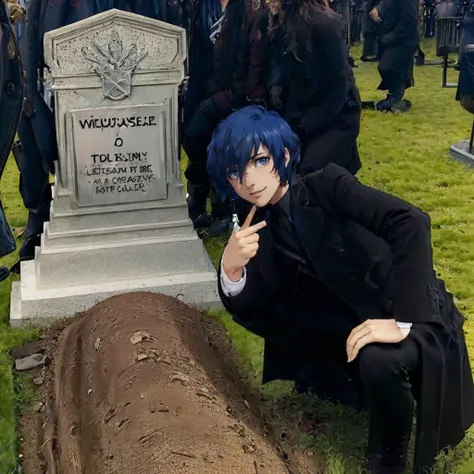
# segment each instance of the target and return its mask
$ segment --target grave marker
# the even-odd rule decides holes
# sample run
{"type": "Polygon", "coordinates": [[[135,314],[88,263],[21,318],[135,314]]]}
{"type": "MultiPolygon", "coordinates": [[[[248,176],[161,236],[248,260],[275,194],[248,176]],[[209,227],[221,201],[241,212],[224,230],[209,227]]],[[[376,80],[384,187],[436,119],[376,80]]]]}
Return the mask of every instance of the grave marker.
{"type": "Polygon", "coordinates": [[[202,308],[219,306],[215,271],[201,241],[197,236],[188,215],[179,163],[178,122],[178,88],[184,77],[185,31],[179,27],[119,10],[109,11],[45,34],[45,57],[52,77],[59,155],[51,213],[34,261],[22,262],[21,282],[15,282],[12,289],[11,325],[19,325],[29,321],[40,324],[90,308],[97,302],[114,294],[141,290],[165,293],[202,308]]]}

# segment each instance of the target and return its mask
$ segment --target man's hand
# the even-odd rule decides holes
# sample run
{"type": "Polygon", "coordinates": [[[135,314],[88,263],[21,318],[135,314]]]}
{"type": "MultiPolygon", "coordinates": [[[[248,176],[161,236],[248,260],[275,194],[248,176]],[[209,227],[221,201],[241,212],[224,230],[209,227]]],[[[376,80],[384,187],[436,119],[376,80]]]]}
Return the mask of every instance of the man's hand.
{"type": "Polygon", "coordinates": [[[7,0],[7,5],[11,22],[14,24],[18,23],[24,17],[25,13],[24,9],[20,6],[18,0],[7,0]]]}
{"type": "Polygon", "coordinates": [[[360,350],[368,344],[375,343],[398,343],[405,339],[406,336],[402,332],[394,319],[387,320],[385,319],[370,319],[353,329],[346,343],[346,349],[348,358],[348,362],[352,362],[358,355],[360,350]]]}
{"type": "Polygon", "coordinates": [[[239,281],[242,277],[244,268],[253,257],[257,254],[259,246],[259,236],[257,232],[266,226],[266,222],[262,221],[250,227],[250,225],[257,209],[254,204],[240,230],[233,232],[231,237],[224,251],[222,259],[222,266],[225,273],[231,281],[239,281]]]}
{"type": "Polygon", "coordinates": [[[377,23],[381,22],[382,20],[377,9],[378,8],[373,8],[375,9],[371,10],[369,14],[372,20],[377,23]]]}

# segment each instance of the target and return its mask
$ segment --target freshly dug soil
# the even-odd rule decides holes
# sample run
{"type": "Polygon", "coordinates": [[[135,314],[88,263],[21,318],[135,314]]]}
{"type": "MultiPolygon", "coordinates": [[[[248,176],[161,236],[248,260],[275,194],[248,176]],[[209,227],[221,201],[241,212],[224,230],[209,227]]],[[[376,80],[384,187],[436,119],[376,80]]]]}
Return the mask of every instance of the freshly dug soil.
{"type": "Polygon", "coordinates": [[[266,428],[258,397],[249,390],[236,367],[231,346],[219,331],[218,325],[182,303],[167,296],[149,293],[133,293],[109,298],[77,318],[62,331],[54,355],[54,382],[45,412],[48,419],[44,426],[43,456],[48,474],[169,474],[173,473],[206,474],[286,474],[290,472],[278,454],[270,433],[265,432],[266,428]]]}

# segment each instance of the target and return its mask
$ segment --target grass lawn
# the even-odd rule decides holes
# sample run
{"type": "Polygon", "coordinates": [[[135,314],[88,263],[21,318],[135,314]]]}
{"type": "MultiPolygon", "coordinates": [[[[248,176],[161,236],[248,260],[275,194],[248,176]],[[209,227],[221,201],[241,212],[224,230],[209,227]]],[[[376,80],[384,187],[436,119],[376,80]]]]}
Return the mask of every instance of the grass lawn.
{"type": "MultiPolygon", "coordinates": [[[[429,212],[432,218],[434,251],[437,271],[447,284],[467,318],[466,331],[471,354],[474,355],[474,222],[474,171],[452,160],[449,155],[449,145],[469,137],[472,117],[454,101],[455,89],[441,89],[441,68],[437,66],[427,66],[415,69],[416,87],[408,91],[407,96],[413,103],[413,109],[407,114],[398,116],[364,112],[360,136],[360,149],[363,165],[359,177],[363,182],[407,200],[429,212]]],[[[316,436],[297,433],[298,443],[325,458],[325,474],[354,474],[359,472],[366,440],[365,417],[348,410],[306,397],[293,398],[289,384],[274,383],[263,388],[264,399],[278,415],[290,399],[295,403],[294,410],[311,414],[321,428],[316,436]]],[[[9,329],[8,317],[10,282],[5,282],[0,287],[0,474],[12,474],[16,465],[15,415],[18,409],[26,406],[30,394],[21,379],[13,380],[10,361],[7,354],[8,349],[35,337],[35,332],[9,329]]],[[[221,313],[221,317],[241,357],[242,363],[251,378],[258,384],[261,373],[262,342],[233,323],[228,315],[221,313]]],[[[15,228],[26,224],[26,214],[17,191],[18,177],[14,162],[10,159],[1,184],[2,198],[10,225],[15,228]]],[[[435,474],[474,474],[474,430],[456,450],[440,457],[435,474]]],[[[382,94],[376,91],[379,80],[375,64],[360,64],[355,71],[363,99],[381,98],[382,94]]],[[[222,242],[212,240],[205,243],[214,260],[218,259],[223,247],[222,242]]],[[[434,49],[433,43],[426,43],[424,49],[432,58],[434,49]]],[[[0,265],[14,263],[15,254],[0,261],[0,265]]],[[[355,58],[360,57],[360,48],[353,48],[355,58]]]]}

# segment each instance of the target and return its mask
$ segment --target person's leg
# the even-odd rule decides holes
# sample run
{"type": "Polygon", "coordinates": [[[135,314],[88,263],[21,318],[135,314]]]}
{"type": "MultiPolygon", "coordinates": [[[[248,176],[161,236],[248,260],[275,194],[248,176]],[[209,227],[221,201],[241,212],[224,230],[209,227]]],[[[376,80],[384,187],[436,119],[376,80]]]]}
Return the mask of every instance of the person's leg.
{"type": "Polygon", "coordinates": [[[378,89],[387,91],[387,98],[381,101],[376,104],[376,109],[382,111],[390,111],[394,108],[401,107],[406,88],[413,86],[413,61],[416,48],[409,48],[402,46],[393,46],[385,49],[382,53],[378,67],[379,73],[381,77],[381,83],[378,89]]]}
{"type": "Polygon", "coordinates": [[[29,211],[27,228],[25,230],[23,237],[27,239],[35,235],[42,233],[44,224],[49,218],[49,211],[52,198],[51,191],[49,184],[49,174],[44,162],[42,153],[38,145],[33,129],[31,118],[27,117],[25,113],[22,113],[18,128],[21,144],[22,153],[21,160],[19,164],[20,172],[20,178],[19,189],[25,206],[29,211]]]}
{"type": "Polygon", "coordinates": [[[365,6],[362,18],[362,22],[363,44],[363,52],[361,58],[362,61],[372,60],[376,60],[376,53],[377,55],[376,47],[377,39],[376,34],[374,28],[374,23],[369,16],[369,12],[365,6]]]}
{"type": "Polygon", "coordinates": [[[419,349],[415,340],[409,336],[401,344],[371,344],[362,349],[359,358],[359,371],[369,412],[369,439],[367,451],[367,468],[370,473],[377,474],[398,474],[402,472],[405,466],[409,441],[413,422],[414,400],[412,393],[412,382],[418,378],[421,362],[419,349]]]}
{"type": "Polygon", "coordinates": [[[356,109],[349,112],[341,113],[331,126],[314,136],[310,137],[306,137],[302,140],[303,148],[302,158],[300,168],[303,173],[306,168],[312,167],[316,170],[324,167],[329,163],[335,163],[345,168],[353,174],[359,170],[361,165],[357,149],[357,138],[359,133],[360,123],[360,111],[356,109]]]}
{"type": "MultiPolygon", "coordinates": [[[[211,201],[213,221],[206,211],[206,204],[210,191],[210,187],[209,178],[206,167],[207,157],[207,148],[211,140],[214,129],[223,117],[217,109],[201,107],[198,107],[188,124],[184,133],[183,143],[183,147],[188,157],[188,164],[185,172],[185,176],[187,180],[188,202],[188,206],[189,214],[197,230],[207,228],[211,226],[220,228],[223,221],[228,218],[228,213],[223,213],[224,205],[214,194],[211,201]]],[[[217,229],[213,229],[214,234],[217,229]]]]}
{"type": "Polygon", "coordinates": [[[194,224],[196,229],[210,226],[211,222],[210,218],[206,212],[206,203],[210,189],[209,179],[206,168],[206,158],[208,145],[217,122],[211,115],[203,112],[199,107],[189,122],[184,133],[183,142],[183,146],[188,158],[188,163],[185,172],[185,176],[187,180],[188,204],[189,215],[194,224]]]}

